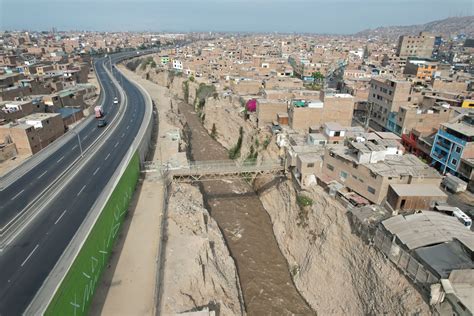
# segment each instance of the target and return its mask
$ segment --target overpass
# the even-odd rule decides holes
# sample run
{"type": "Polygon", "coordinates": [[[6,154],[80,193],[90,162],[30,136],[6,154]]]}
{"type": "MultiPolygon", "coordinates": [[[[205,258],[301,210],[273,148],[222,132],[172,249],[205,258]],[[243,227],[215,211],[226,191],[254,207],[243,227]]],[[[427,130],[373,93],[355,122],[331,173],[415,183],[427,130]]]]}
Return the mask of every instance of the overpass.
{"type": "Polygon", "coordinates": [[[169,179],[175,182],[185,182],[189,183],[199,181],[210,181],[222,179],[240,179],[238,178],[252,179],[259,175],[269,174],[273,176],[281,176],[285,174],[285,169],[284,162],[280,160],[273,160],[258,162],[254,160],[239,162],[232,160],[211,160],[207,161],[188,161],[180,164],[174,163],[161,163],[157,161],[146,164],[145,168],[145,172],[159,172],[161,176],[169,179]]]}

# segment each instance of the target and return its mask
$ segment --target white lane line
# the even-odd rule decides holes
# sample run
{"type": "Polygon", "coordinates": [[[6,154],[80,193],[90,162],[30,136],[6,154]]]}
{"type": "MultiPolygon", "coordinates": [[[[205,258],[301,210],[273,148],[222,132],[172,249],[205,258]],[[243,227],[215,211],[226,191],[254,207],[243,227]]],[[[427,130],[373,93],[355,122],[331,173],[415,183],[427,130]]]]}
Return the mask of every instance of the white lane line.
{"type": "Polygon", "coordinates": [[[14,196],[10,199],[13,200],[15,199],[24,192],[25,189],[22,190],[14,196]]]}
{"type": "Polygon", "coordinates": [[[110,157],[110,153],[106,156],[105,160],[106,160],[110,157]]]}
{"type": "Polygon", "coordinates": [[[78,197],[81,193],[82,193],[86,186],[85,184],[77,194],[78,197]]]}
{"type": "Polygon", "coordinates": [[[89,136],[89,134],[88,134],[82,138],[82,141],[85,141],[89,136]]]}
{"type": "Polygon", "coordinates": [[[66,213],[67,209],[62,212],[62,213],[55,222],[54,225],[56,225],[61,219],[65,213],[66,213]]]}
{"type": "Polygon", "coordinates": [[[62,156],[61,158],[57,160],[57,163],[61,162],[63,160],[65,156],[62,156]]]}
{"type": "Polygon", "coordinates": [[[22,268],[25,264],[30,258],[39,246],[39,245],[38,243],[35,247],[30,253],[27,257],[23,262],[21,265],[22,268]]]}
{"type": "Polygon", "coordinates": [[[122,132],[121,138],[123,138],[125,134],[123,133],[122,132]]]}
{"type": "Polygon", "coordinates": [[[128,130],[130,126],[129,125],[125,128],[128,130]]]}
{"type": "Polygon", "coordinates": [[[94,172],[93,175],[97,175],[96,174],[100,168],[99,166],[94,172]]]}
{"type": "Polygon", "coordinates": [[[43,177],[47,172],[48,171],[44,171],[41,175],[36,178],[39,179],[43,177]]]}
{"type": "Polygon", "coordinates": [[[118,145],[120,143],[118,142],[117,142],[114,146],[115,149],[118,145]]]}
{"type": "Polygon", "coordinates": [[[73,150],[79,146],[77,145],[76,145],[72,147],[72,151],[73,150]]]}

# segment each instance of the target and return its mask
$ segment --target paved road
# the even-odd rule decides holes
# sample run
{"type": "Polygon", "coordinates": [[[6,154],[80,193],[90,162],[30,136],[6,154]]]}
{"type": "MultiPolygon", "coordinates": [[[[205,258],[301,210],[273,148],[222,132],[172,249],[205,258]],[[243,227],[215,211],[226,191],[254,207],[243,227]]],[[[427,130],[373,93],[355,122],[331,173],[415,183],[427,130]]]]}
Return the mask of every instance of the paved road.
{"type": "MultiPolygon", "coordinates": [[[[144,115],[145,104],[143,96],[125,77],[118,82],[122,82],[128,101],[123,120],[113,132],[109,140],[92,155],[94,155],[61,190],[61,191],[15,240],[11,245],[0,253],[0,315],[18,315],[23,312],[65,249],[117,167],[131,144],[138,131],[144,115]]],[[[54,179],[79,153],[77,138],[70,141],[62,148],[8,188],[3,191],[0,200],[8,203],[8,207],[1,205],[0,212],[3,221],[19,210],[41,191],[45,184],[54,179]]],[[[108,120],[117,113],[117,109],[113,108],[112,101],[117,92],[104,70],[104,59],[96,61],[97,76],[102,83],[106,101],[105,104],[108,120]]],[[[104,132],[98,128],[93,120],[80,134],[84,148],[104,132]]],[[[113,72],[118,79],[120,74],[113,72]]]]}

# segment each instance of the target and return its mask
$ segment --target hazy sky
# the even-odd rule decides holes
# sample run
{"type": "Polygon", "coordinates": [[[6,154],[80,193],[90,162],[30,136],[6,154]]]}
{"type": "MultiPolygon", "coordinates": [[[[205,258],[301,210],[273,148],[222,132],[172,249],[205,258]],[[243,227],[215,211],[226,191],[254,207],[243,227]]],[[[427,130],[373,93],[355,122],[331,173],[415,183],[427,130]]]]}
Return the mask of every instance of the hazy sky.
{"type": "Polygon", "coordinates": [[[0,29],[25,29],[48,30],[55,26],[58,30],[138,31],[146,30],[157,31],[233,31],[270,32],[351,33],[378,26],[419,24],[451,16],[474,15],[474,0],[163,0],[15,0],[0,0],[0,29]]]}

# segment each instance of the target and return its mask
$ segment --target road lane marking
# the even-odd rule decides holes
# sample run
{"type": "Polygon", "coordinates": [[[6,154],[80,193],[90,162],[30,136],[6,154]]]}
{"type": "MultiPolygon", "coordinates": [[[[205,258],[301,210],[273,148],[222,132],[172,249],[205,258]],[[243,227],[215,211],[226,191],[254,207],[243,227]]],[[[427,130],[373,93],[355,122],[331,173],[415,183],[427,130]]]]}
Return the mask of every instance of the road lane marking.
{"type": "Polygon", "coordinates": [[[66,213],[67,209],[65,209],[55,222],[54,225],[56,225],[61,219],[65,213],[66,213]]]}
{"type": "Polygon", "coordinates": [[[100,168],[99,166],[94,172],[93,175],[97,175],[96,174],[100,168]]]}
{"type": "Polygon", "coordinates": [[[114,146],[115,149],[118,145],[120,143],[118,142],[117,142],[114,146]]]}
{"type": "Polygon", "coordinates": [[[110,153],[106,156],[105,160],[106,160],[110,157],[110,153]]]}
{"type": "Polygon", "coordinates": [[[47,172],[48,171],[44,171],[41,175],[36,178],[39,179],[43,177],[47,172]]]}
{"type": "Polygon", "coordinates": [[[72,151],[73,150],[79,146],[77,145],[76,145],[72,147],[72,151]]]}
{"type": "Polygon", "coordinates": [[[128,130],[130,126],[129,125],[125,128],[128,130]]]}
{"type": "Polygon", "coordinates": [[[122,132],[121,138],[123,138],[125,134],[123,133],[122,132]]]}
{"type": "Polygon", "coordinates": [[[61,162],[63,160],[65,156],[62,156],[61,158],[57,160],[57,163],[61,162]]]}
{"type": "Polygon", "coordinates": [[[25,191],[25,189],[22,190],[14,196],[10,199],[13,200],[15,199],[25,191]]]}
{"type": "Polygon", "coordinates": [[[21,267],[23,267],[27,261],[28,261],[39,246],[39,245],[38,243],[35,247],[30,253],[27,257],[23,262],[21,265],[21,267]]]}
{"type": "Polygon", "coordinates": [[[82,141],[85,141],[89,136],[89,134],[85,136],[82,138],[82,141]]]}
{"type": "Polygon", "coordinates": [[[78,197],[81,193],[82,193],[86,186],[85,184],[77,194],[78,197]]]}

